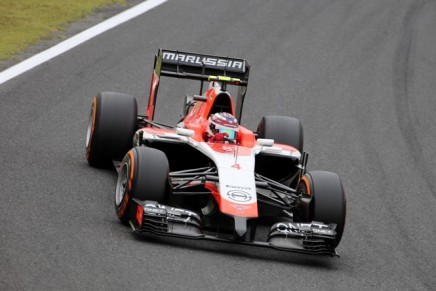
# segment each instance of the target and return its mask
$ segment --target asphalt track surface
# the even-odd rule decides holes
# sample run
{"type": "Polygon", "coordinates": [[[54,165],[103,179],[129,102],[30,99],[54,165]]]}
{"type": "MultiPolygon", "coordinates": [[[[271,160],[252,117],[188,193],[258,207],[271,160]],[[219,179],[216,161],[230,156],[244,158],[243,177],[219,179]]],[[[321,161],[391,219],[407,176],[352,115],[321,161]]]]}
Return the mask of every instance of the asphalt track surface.
{"type": "MultiPolygon", "coordinates": [[[[434,290],[436,261],[436,169],[435,165],[436,123],[436,1],[189,1],[170,1],[152,11],[118,27],[0,86],[0,290],[30,289],[41,290],[53,289],[106,290],[126,289],[201,290],[267,290],[312,289],[350,290],[373,289],[434,290]],[[154,55],[159,47],[243,57],[253,66],[242,123],[253,130],[265,114],[289,115],[302,119],[305,131],[305,149],[310,153],[309,170],[330,170],[339,173],[347,193],[348,211],[346,230],[338,250],[341,258],[319,257],[225,244],[150,237],[137,238],[118,222],[113,206],[116,175],[114,171],[90,168],[84,159],[85,135],[92,96],[99,91],[120,91],[136,96],[142,109],[149,87],[154,55]]],[[[163,81],[160,92],[172,97],[160,102],[162,118],[180,114],[186,87],[181,82],[178,88],[163,81]]]]}

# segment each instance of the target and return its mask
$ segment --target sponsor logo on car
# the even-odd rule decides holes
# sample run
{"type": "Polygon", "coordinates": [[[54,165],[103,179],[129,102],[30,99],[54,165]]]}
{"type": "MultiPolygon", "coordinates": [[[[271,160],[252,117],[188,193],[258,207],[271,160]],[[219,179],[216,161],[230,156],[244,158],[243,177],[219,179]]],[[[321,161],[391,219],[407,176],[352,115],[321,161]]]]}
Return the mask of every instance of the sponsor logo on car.
{"type": "Polygon", "coordinates": [[[144,207],[143,206],[144,212],[159,213],[161,214],[166,213],[165,209],[150,207],[144,207]]]}
{"type": "Polygon", "coordinates": [[[226,184],[225,187],[233,189],[244,190],[250,191],[251,189],[250,187],[242,186],[230,185],[226,184]]]}
{"type": "Polygon", "coordinates": [[[239,205],[234,204],[230,204],[230,206],[234,208],[238,211],[242,212],[246,211],[246,210],[251,208],[251,206],[245,206],[241,205],[237,204],[239,205]]]}
{"type": "Polygon", "coordinates": [[[213,57],[194,55],[183,53],[170,52],[164,51],[163,54],[163,60],[176,61],[182,63],[213,66],[220,67],[226,67],[240,70],[244,70],[244,62],[240,60],[213,57]]]}
{"type": "Polygon", "coordinates": [[[275,225],[276,230],[282,233],[288,234],[291,233],[300,233],[309,232],[311,231],[315,234],[328,235],[333,235],[335,234],[334,230],[330,229],[328,225],[313,223],[314,224],[300,223],[280,222],[275,225]]]}
{"type": "Polygon", "coordinates": [[[313,232],[318,234],[333,235],[334,233],[334,231],[330,229],[324,229],[312,228],[312,230],[313,232]]]}
{"type": "Polygon", "coordinates": [[[234,201],[239,202],[247,202],[251,200],[252,198],[250,194],[244,191],[240,190],[231,190],[227,192],[227,194],[228,198],[234,201]]]}

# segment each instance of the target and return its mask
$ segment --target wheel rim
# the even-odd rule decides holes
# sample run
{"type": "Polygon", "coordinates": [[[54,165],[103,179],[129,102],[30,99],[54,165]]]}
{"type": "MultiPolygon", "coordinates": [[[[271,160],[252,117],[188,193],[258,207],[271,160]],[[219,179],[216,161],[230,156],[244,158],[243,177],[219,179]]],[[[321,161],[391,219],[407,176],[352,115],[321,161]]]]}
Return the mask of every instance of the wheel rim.
{"type": "Polygon", "coordinates": [[[86,148],[88,148],[90,143],[92,132],[94,120],[94,101],[91,107],[91,111],[90,112],[88,125],[86,137],[86,148]]]}
{"type": "MultiPolygon", "coordinates": [[[[297,191],[301,191],[303,193],[309,193],[313,200],[313,198],[310,186],[310,183],[306,176],[303,176],[297,186],[297,191]]],[[[302,212],[305,215],[301,217],[302,221],[303,222],[309,222],[313,221],[313,205],[312,201],[310,201],[306,211],[302,212]]]]}
{"type": "Polygon", "coordinates": [[[129,169],[130,167],[128,162],[126,162],[123,166],[118,176],[116,189],[116,193],[115,202],[117,206],[121,205],[122,202],[124,197],[127,190],[127,186],[129,177],[129,169]]]}

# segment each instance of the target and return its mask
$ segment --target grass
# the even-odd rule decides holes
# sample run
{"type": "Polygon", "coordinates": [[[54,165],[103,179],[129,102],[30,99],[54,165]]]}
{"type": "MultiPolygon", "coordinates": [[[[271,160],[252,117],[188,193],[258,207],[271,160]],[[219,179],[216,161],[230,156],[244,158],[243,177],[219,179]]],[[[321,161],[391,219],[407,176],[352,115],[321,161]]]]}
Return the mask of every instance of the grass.
{"type": "Polygon", "coordinates": [[[125,5],[125,0],[0,0],[0,60],[7,60],[13,58],[13,55],[19,53],[40,40],[49,38],[55,32],[62,30],[70,23],[78,20],[88,15],[94,10],[103,6],[116,3],[121,5],[125,5]]]}

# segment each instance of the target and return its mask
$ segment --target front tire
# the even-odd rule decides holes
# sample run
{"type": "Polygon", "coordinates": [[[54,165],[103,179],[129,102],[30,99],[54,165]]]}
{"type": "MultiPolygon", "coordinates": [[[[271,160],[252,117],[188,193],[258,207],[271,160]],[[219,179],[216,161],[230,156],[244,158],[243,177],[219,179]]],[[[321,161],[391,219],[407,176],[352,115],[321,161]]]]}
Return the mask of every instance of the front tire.
{"type": "Polygon", "coordinates": [[[133,198],[140,200],[152,200],[162,204],[167,201],[171,190],[169,180],[169,166],[167,156],[161,151],[156,149],[144,147],[135,147],[127,153],[122,162],[118,177],[115,196],[115,207],[117,215],[122,223],[127,224],[134,213],[134,207],[133,198]]]}
{"type": "Polygon", "coordinates": [[[311,199],[307,209],[298,209],[297,213],[305,213],[304,217],[299,215],[294,219],[303,222],[309,222],[316,221],[326,223],[336,223],[336,233],[335,248],[339,245],[344,231],[346,216],[346,199],[344,190],[339,176],[335,173],[324,171],[312,171],[305,174],[298,185],[297,189],[303,192],[311,195],[311,199]]]}
{"type": "MultiPolygon", "coordinates": [[[[298,150],[302,155],[303,151],[303,143],[304,139],[303,132],[303,128],[301,122],[295,118],[284,116],[269,115],[262,117],[257,129],[258,138],[273,139],[274,143],[286,145],[290,146],[298,150]]],[[[275,157],[271,155],[257,155],[255,172],[281,183],[294,188],[297,186],[298,181],[297,177],[299,170],[296,162],[280,157],[275,157]]]]}
{"type": "Polygon", "coordinates": [[[299,119],[294,118],[285,116],[280,116],[270,115],[268,116],[264,116],[259,123],[257,130],[258,136],[260,138],[273,139],[275,143],[277,143],[292,146],[303,154],[303,141],[304,143],[303,129],[302,125],[299,119]]]}
{"type": "Polygon", "coordinates": [[[136,130],[137,124],[137,103],[135,98],[129,95],[125,94],[110,92],[100,92],[94,99],[92,104],[87,133],[86,138],[86,159],[91,166],[101,166],[107,164],[113,159],[117,159],[121,160],[128,150],[132,148],[132,139],[136,130]]]}

